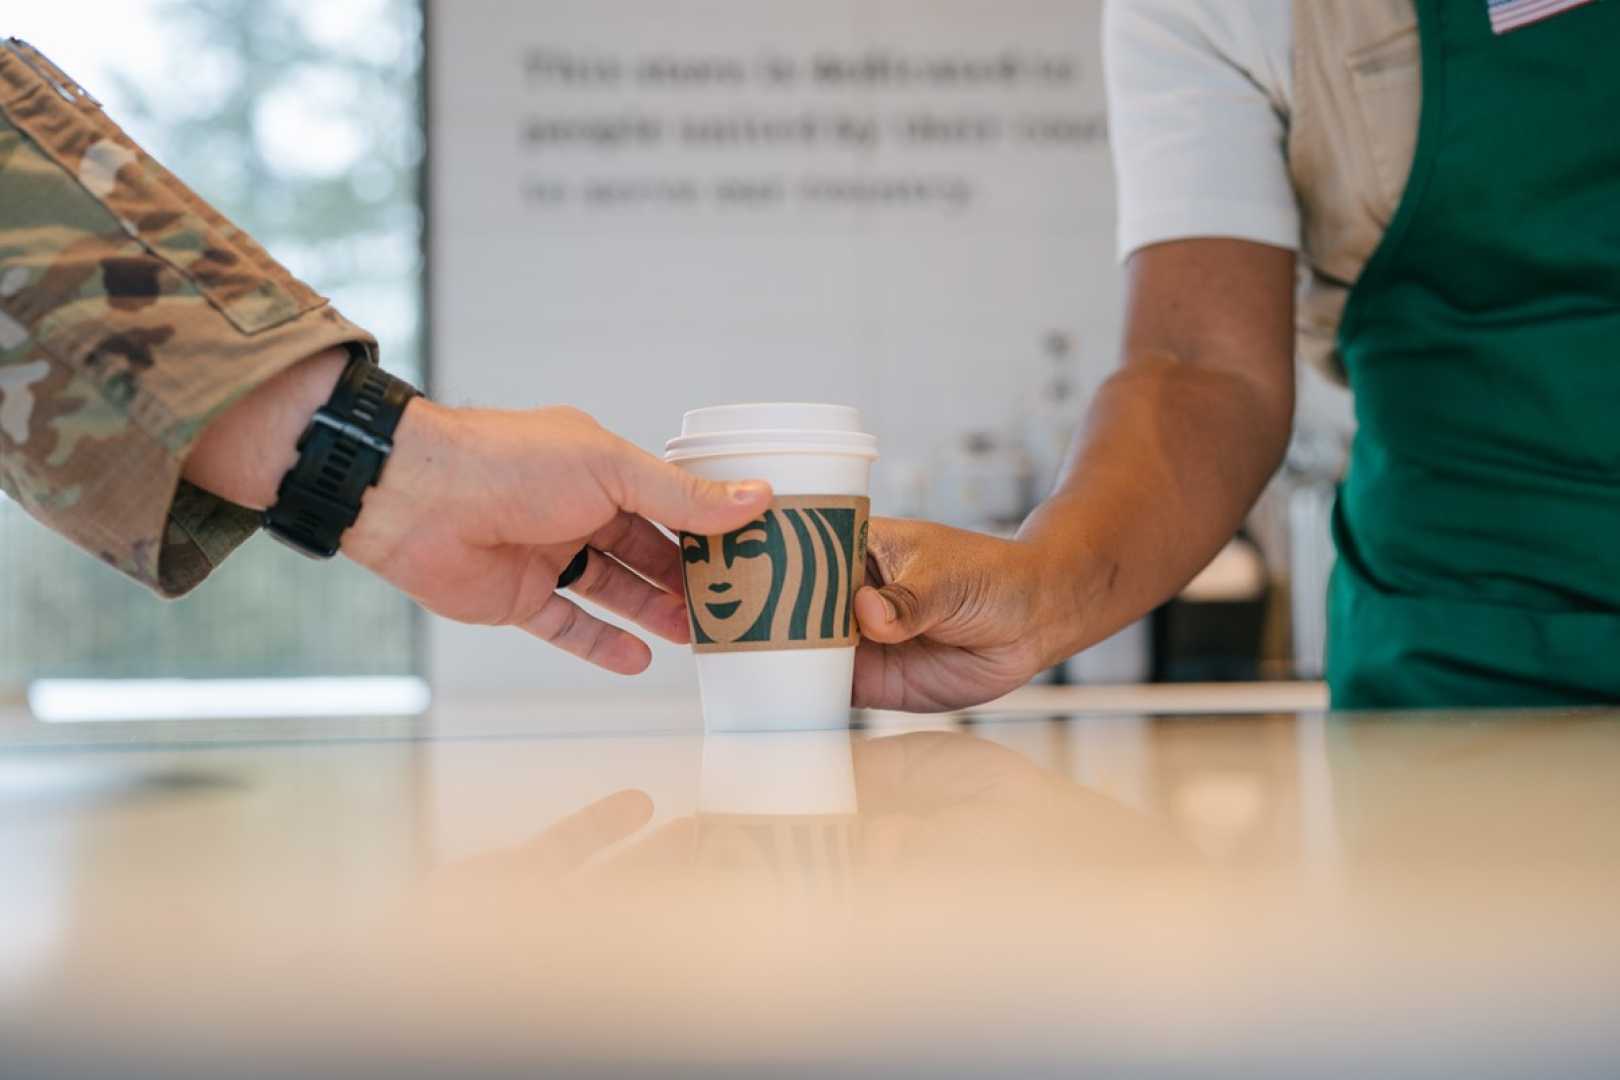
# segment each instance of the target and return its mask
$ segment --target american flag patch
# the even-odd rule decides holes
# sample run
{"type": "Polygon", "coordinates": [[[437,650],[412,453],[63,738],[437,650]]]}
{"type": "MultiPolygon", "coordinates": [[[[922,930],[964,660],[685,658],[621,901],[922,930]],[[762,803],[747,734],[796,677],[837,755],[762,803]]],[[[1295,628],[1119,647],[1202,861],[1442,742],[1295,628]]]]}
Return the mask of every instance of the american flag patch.
{"type": "Polygon", "coordinates": [[[1592,0],[1487,0],[1488,15],[1493,32],[1499,35],[1542,20],[1579,6],[1592,2],[1592,0]]]}

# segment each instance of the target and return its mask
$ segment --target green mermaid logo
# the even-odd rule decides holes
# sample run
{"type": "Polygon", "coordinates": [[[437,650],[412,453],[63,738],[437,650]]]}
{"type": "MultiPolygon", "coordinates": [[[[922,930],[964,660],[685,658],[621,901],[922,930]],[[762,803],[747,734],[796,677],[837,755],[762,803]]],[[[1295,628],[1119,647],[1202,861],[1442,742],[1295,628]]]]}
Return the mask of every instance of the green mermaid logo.
{"type": "Polygon", "coordinates": [[[864,498],[833,496],[793,496],[777,498],[765,514],[737,531],[718,536],[681,535],[688,606],[696,651],[844,647],[854,644],[857,632],[852,609],[853,595],[864,580],[868,501],[864,498]]]}

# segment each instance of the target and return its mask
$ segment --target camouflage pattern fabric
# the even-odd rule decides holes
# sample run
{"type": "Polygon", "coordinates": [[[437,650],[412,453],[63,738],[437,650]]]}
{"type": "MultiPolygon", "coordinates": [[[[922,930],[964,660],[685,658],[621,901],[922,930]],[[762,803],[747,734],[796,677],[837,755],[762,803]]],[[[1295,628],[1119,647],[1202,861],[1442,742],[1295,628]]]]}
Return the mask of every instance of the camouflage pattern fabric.
{"type": "Polygon", "coordinates": [[[206,493],[180,479],[184,458],[208,423],[241,397],[286,367],[336,345],[375,353],[375,339],[346,319],[133,143],[76,84],[29,45],[0,41],[0,487],[37,519],[112,566],[165,596],[178,596],[195,586],[257,527],[257,514],[206,493]]]}

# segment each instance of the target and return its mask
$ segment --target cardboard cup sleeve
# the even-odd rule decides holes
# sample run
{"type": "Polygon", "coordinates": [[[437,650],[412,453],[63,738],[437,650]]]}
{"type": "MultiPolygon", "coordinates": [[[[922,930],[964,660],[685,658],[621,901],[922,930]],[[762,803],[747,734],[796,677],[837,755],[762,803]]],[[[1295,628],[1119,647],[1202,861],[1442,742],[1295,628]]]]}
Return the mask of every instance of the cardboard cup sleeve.
{"type": "Polygon", "coordinates": [[[694,649],[697,653],[853,647],[859,638],[852,600],[865,579],[869,499],[861,495],[796,495],[778,497],[761,517],[738,530],[719,536],[680,535],[688,606],[694,649]]]}

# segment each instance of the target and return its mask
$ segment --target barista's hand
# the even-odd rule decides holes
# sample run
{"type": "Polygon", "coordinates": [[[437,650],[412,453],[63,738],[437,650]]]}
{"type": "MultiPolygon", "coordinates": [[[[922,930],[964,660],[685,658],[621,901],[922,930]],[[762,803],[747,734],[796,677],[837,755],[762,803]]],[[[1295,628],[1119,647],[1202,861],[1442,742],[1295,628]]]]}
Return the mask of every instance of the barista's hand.
{"type": "MultiPolygon", "coordinates": [[[[588,614],[556,590],[559,575],[583,545],[592,547],[585,572],[571,591],[674,643],[689,640],[679,550],[652,523],[708,535],[737,529],[765,511],[772,493],[764,482],[712,483],[658,460],[570,408],[503,411],[449,408],[418,397],[407,406],[395,435],[395,448],[377,484],[366,492],[358,521],[342,538],[342,551],[440,615],[467,622],[515,626],[606,669],[623,674],[639,673],[651,660],[643,641],[588,614]]],[[[240,505],[261,509],[273,502],[280,479],[296,461],[295,443],[317,407],[328,398],[346,359],[333,349],[279,373],[208,426],[186,460],[186,479],[240,505]]]]}
{"type": "Polygon", "coordinates": [[[874,519],[869,540],[868,585],[857,594],[855,608],[862,636],[856,659],[854,705],[863,707],[925,711],[950,709],[988,701],[1021,685],[1051,663],[1042,628],[1047,602],[1042,567],[1026,544],[919,521],[874,519]]]}
{"type": "Polygon", "coordinates": [[[1192,853],[1173,838],[1167,823],[1131,809],[1005,746],[962,732],[931,731],[856,740],[852,747],[865,857],[870,867],[964,869],[1015,865],[1020,873],[1063,874],[1075,868],[1191,857],[1192,853]]]}

